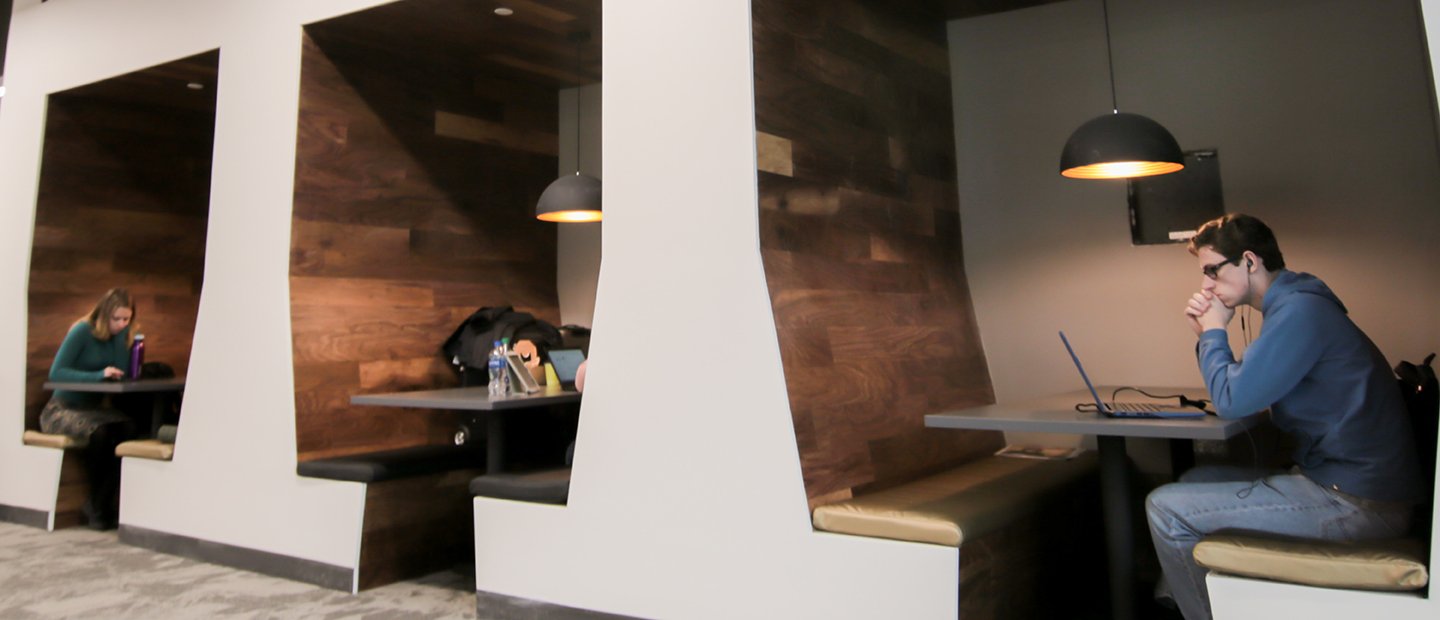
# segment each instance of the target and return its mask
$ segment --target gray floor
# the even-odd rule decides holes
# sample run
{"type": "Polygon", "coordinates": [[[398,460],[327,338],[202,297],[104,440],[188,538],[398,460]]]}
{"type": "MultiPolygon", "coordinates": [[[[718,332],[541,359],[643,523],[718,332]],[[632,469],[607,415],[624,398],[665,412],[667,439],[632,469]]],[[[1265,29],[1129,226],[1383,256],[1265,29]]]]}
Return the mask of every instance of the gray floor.
{"type": "Polygon", "coordinates": [[[94,532],[80,527],[53,532],[0,522],[0,618],[15,620],[38,618],[174,619],[209,618],[425,619],[475,618],[476,599],[472,575],[449,571],[369,590],[356,595],[157,553],[120,544],[114,532],[94,532]]]}

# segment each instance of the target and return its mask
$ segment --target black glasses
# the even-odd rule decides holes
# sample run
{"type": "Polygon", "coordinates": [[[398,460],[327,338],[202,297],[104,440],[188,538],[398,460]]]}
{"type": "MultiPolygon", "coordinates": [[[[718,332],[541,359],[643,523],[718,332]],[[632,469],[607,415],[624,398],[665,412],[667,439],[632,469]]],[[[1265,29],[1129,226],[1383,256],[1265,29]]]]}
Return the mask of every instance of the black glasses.
{"type": "Polygon", "coordinates": [[[1238,264],[1240,257],[1236,258],[1231,260],[1227,260],[1207,265],[1202,267],[1202,273],[1208,278],[1212,280],[1217,280],[1219,270],[1225,265],[1230,264],[1238,264]]]}

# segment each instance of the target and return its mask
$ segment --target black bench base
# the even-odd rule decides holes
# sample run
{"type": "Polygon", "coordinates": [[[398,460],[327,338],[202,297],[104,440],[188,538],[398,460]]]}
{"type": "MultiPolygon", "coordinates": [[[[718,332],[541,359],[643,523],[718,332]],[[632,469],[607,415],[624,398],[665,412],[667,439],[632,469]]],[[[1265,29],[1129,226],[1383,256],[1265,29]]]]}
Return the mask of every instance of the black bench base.
{"type": "Polygon", "coordinates": [[[467,482],[482,471],[483,452],[460,446],[423,446],[303,462],[296,466],[300,476],[366,483],[366,488],[357,589],[362,590],[445,569],[473,558],[473,510],[467,482]]]}
{"type": "Polygon", "coordinates": [[[514,474],[491,474],[478,477],[470,481],[469,490],[472,495],[521,501],[563,505],[567,503],[571,469],[567,467],[514,474]]]}

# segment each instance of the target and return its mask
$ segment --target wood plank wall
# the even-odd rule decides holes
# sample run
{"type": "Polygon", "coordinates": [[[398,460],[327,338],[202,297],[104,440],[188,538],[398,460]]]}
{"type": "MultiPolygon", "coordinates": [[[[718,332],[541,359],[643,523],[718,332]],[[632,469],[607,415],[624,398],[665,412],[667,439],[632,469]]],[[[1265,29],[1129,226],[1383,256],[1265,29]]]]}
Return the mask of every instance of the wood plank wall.
{"type": "Polygon", "coordinates": [[[215,114],[214,81],[198,92],[185,88],[188,78],[215,74],[219,52],[213,52],[50,96],[40,174],[29,279],[26,408],[26,428],[38,428],[38,415],[51,394],[42,389],[57,350],[69,328],[91,309],[104,292],[116,286],[129,288],[137,305],[138,332],[147,335],[147,360],[167,362],[183,377],[188,365],[203,275],[215,114]]]}
{"type": "Polygon", "coordinates": [[[532,217],[535,200],[557,173],[557,90],[475,76],[451,63],[408,57],[402,49],[376,49],[342,32],[311,25],[304,42],[290,277],[298,452],[301,460],[448,441],[460,420],[454,414],[348,405],[351,394],[448,387],[459,385],[438,348],[460,321],[481,306],[510,305],[558,325],[555,228],[532,217]]]}
{"type": "Polygon", "coordinates": [[[945,27],[941,3],[918,0],[809,2],[804,0],[753,0],[753,18],[761,244],[808,496],[812,505],[849,498],[853,493],[888,486],[993,451],[1003,443],[999,433],[930,430],[923,427],[924,414],[993,402],[993,392],[970,301],[962,260],[945,27]]]}

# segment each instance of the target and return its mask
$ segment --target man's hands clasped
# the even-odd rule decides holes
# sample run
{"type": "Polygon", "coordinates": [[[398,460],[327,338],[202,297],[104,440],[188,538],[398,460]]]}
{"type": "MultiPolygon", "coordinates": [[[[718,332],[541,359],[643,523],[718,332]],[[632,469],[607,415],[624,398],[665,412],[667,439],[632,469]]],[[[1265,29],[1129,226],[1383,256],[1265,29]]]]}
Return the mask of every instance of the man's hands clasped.
{"type": "Polygon", "coordinates": [[[1187,321],[1197,336],[1210,329],[1224,329],[1233,318],[1235,311],[1216,300],[1212,292],[1202,291],[1196,293],[1190,298],[1184,311],[1187,321]]]}

